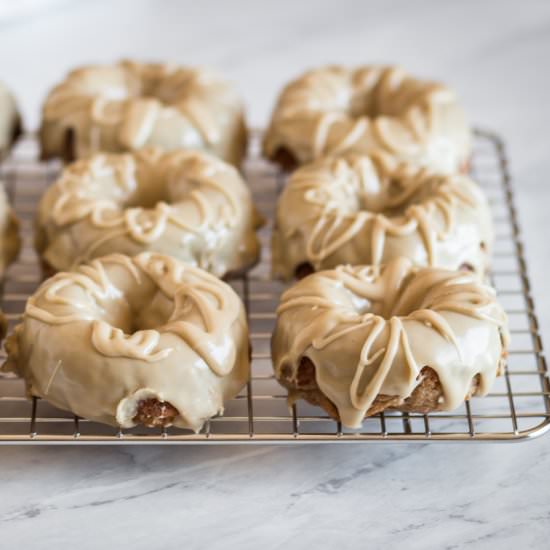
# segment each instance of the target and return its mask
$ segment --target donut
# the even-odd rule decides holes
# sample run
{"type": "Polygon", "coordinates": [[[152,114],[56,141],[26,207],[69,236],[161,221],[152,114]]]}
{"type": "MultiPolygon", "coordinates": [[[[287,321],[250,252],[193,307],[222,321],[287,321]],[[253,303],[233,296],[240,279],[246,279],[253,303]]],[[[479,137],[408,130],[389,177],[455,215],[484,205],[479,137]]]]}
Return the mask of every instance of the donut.
{"type": "Polygon", "coordinates": [[[94,258],[112,253],[121,253],[132,256],[148,250],[173,256],[192,265],[205,269],[220,277],[243,271],[255,264],[259,255],[259,244],[254,231],[262,221],[253,204],[250,191],[237,170],[231,165],[207,153],[196,151],[163,152],[158,149],[146,149],[137,152],[117,154],[97,154],[88,159],[82,159],[66,167],[57,181],[47,189],[39,204],[36,227],[36,246],[48,272],[71,270],[74,266],[94,258]]]}
{"type": "Polygon", "coordinates": [[[282,295],[272,340],[272,355],[276,378],[288,389],[291,402],[299,398],[324,408],[328,414],[347,427],[358,428],[365,417],[388,409],[420,413],[454,409],[472,395],[485,395],[504,367],[509,338],[506,314],[496,300],[494,290],[481,282],[475,274],[427,267],[418,269],[406,258],[397,258],[384,266],[340,266],[335,269],[315,273],[301,280],[282,295]]]}
{"type": "Polygon", "coordinates": [[[416,79],[397,66],[361,66],[353,69],[340,66],[328,66],[309,71],[287,85],[279,96],[263,144],[264,155],[289,169],[326,155],[350,152],[369,154],[374,152],[447,172],[453,172],[466,167],[470,153],[470,131],[454,92],[442,84],[416,79]]]}
{"type": "Polygon", "coordinates": [[[239,297],[227,284],[210,274],[165,255],[145,252],[133,257],[117,254],[96,259],[72,272],[59,273],[44,282],[28,300],[22,321],[8,338],[6,345],[8,357],[3,370],[16,372],[25,379],[28,395],[46,399],[55,406],[87,419],[125,428],[140,424],[152,427],[172,425],[199,431],[207,419],[223,412],[224,402],[234,397],[248,381],[250,368],[248,332],[244,307],[239,297]]]}
{"type": "Polygon", "coordinates": [[[168,64],[122,61],[114,65],[100,65],[81,67],[70,72],[66,78],[49,93],[43,107],[40,135],[42,159],[60,157],[67,161],[90,156],[96,152],[126,152],[149,146],[156,146],[168,151],[182,148],[204,150],[238,166],[245,155],[247,141],[242,102],[232,85],[207,69],[173,66],[168,64]]]}
{"type": "Polygon", "coordinates": [[[20,135],[21,131],[21,120],[14,97],[6,87],[0,81],[0,160],[7,155],[12,145],[20,135]]]}
{"type": "Polygon", "coordinates": [[[408,257],[418,266],[431,266],[451,269],[468,268],[480,274],[485,272],[493,240],[492,220],[487,200],[479,187],[468,176],[443,174],[407,163],[385,163],[378,157],[350,153],[336,157],[325,157],[297,169],[290,177],[278,200],[272,243],[272,266],[274,275],[287,280],[294,276],[300,277],[313,271],[332,268],[340,264],[380,265],[398,256],[408,257]]]}
{"type": "Polygon", "coordinates": [[[13,210],[9,203],[5,188],[0,181],[0,279],[2,278],[6,269],[17,257],[20,250],[21,244],[19,233],[19,223],[13,210]]]}

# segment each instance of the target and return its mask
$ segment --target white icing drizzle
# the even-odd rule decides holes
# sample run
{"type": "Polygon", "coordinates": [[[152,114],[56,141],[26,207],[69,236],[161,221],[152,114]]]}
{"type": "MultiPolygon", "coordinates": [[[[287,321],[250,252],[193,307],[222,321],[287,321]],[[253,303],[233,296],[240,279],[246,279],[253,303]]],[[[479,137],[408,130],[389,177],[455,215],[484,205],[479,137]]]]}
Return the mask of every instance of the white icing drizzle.
{"type": "Polygon", "coordinates": [[[165,64],[152,64],[124,61],[112,66],[89,66],[72,71],[65,80],[51,91],[44,105],[41,136],[44,152],[48,155],[62,155],[62,141],[58,136],[68,127],[75,131],[77,157],[87,157],[97,151],[135,150],[147,146],[159,146],[172,150],[184,147],[204,148],[234,164],[240,164],[245,137],[242,129],[244,125],[242,102],[231,85],[206,69],[169,66],[165,64]]]}
{"type": "Polygon", "coordinates": [[[407,259],[399,258],[382,267],[341,266],[334,270],[317,273],[301,281],[283,294],[278,311],[278,320],[272,343],[275,369],[278,377],[284,364],[296,370],[302,357],[309,357],[316,366],[316,377],[320,388],[335,404],[345,425],[355,427],[359,425],[378,395],[383,394],[408,398],[419,382],[418,376],[424,365],[434,369],[443,387],[442,410],[454,409],[465,399],[475,375],[481,375],[479,393],[485,394],[498,372],[509,341],[506,315],[496,301],[493,289],[481,283],[475,275],[429,268],[417,269],[407,259]],[[371,304],[367,312],[355,306],[350,297],[371,304]],[[354,357],[357,362],[352,370],[344,365],[354,357]],[[419,331],[419,326],[425,327],[430,333],[419,331]]]}
{"type": "Polygon", "coordinates": [[[248,188],[234,168],[208,155],[195,151],[183,151],[163,153],[155,149],[146,149],[133,154],[109,155],[100,154],[67,167],[54,185],[49,188],[40,205],[39,223],[45,232],[48,248],[44,254],[56,269],[65,269],[93,258],[110,246],[114,252],[121,240],[143,248],[165,246],[168,238],[177,238],[181,244],[175,254],[185,254],[187,259],[193,257],[199,266],[208,255],[213,270],[222,276],[227,263],[238,268],[240,263],[251,263],[258,253],[258,245],[254,232],[258,220],[248,188]],[[71,250],[63,250],[53,255],[53,247],[73,227],[80,227],[79,239],[70,241],[71,250]],[[144,200],[151,196],[160,197],[152,207],[126,206],[128,202],[144,200]],[[233,244],[236,235],[244,235],[244,247],[236,251],[233,244]],[[83,238],[88,230],[94,239],[83,238]],[[198,246],[190,245],[191,239],[202,244],[198,246]]]}
{"type": "Polygon", "coordinates": [[[300,164],[325,155],[347,152],[370,153],[386,153],[402,160],[406,160],[447,172],[454,172],[467,160],[470,148],[468,128],[462,111],[453,92],[441,84],[415,79],[396,67],[368,66],[351,69],[339,66],[329,66],[309,71],[285,87],[278,100],[264,143],[265,154],[272,158],[281,147],[287,149],[300,164]],[[446,155],[441,154],[441,143],[448,150],[446,155]]]}
{"type": "Polygon", "coordinates": [[[294,172],[280,198],[277,209],[277,225],[274,243],[274,271],[287,279],[302,262],[309,262],[316,269],[332,267],[340,263],[368,263],[376,265],[388,260],[395,242],[403,242],[397,254],[407,256],[421,265],[457,268],[466,261],[479,272],[484,272],[487,250],[492,244],[492,232],[487,202],[480,190],[469,178],[459,175],[443,175],[408,165],[393,166],[376,157],[348,155],[341,157],[327,158],[305,166],[294,172]],[[447,252],[446,247],[456,247],[458,241],[458,255],[447,252]]]}

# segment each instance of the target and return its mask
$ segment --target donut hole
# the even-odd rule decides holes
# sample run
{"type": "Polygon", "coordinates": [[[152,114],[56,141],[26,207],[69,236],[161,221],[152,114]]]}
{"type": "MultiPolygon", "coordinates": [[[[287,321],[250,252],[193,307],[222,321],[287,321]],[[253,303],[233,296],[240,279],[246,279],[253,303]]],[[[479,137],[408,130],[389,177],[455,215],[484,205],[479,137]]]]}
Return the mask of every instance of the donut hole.
{"type": "Polygon", "coordinates": [[[112,283],[102,295],[91,293],[87,286],[67,285],[57,291],[59,298],[78,304],[77,309],[88,319],[105,323],[127,335],[131,335],[144,330],[158,329],[171,321],[177,309],[179,315],[185,315],[191,320],[201,319],[200,315],[193,306],[192,301],[183,296],[179,296],[175,299],[166,294],[153,280],[142,276],[138,278],[128,277],[128,273],[124,265],[108,264],[108,275],[112,283]]]}
{"type": "Polygon", "coordinates": [[[356,75],[356,81],[347,99],[343,97],[342,109],[352,118],[368,117],[370,119],[376,119],[382,117],[400,117],[405,115],[414,105],[418,104],[418,97],[410,96],[404,100],[396,101],[395,97],[399,96],[401,91],[409,81],[400,79],[395,82],[390,82],[388,78],[384,78],[383,73],[378,76],[378,80],[374,85],[370,85],[366,82],[361,82],[362,76],[360,73],[356,75]],[[381,89],[384,85],[390,88],[389,93],[381,93],[381,89]]]}
{"type": "Polygon", "coordinates": [[[115,102],[122,102],[133,99],[156,100],[164,106],[175,106],[179,103],[192,99],[197,96],[197,88],[203,84],[199,80],[195,71],[184,67],[179,69],[158,63],[150,63],[142,65],[124,61],[120,64],[112,67],[97,67],[96,70],[101,74],[97,76],[91,75],[89,80],[95,85],[89,89],[91,95],[98,95],[108,101],[115,102]]]}
{"type": "MultiPolygon", "coordinates": [[[[169,204],[172,202],[164,193],[159,193],[158,188],[156,193],[154,189],[150,192],[140,193],[139,195],[135,195],[131,197],[120,206],[123,208],[140,208],[146,210],[153,210],[159,203],[163,202],[169,204]]],[[[157,186],[160,188],[163,186],[157,186]]]]}
{"type": "Polygon", "coordinates": [[[155,99],[166,105],[172,104],[186,95],[186,80],[182,79],[181,85],[177,87],[176,94],[170,82],[171,72],[159,64],[149,64],[136,71],[132,63],[124,62],[120,65],[109,67],[105,66],[89,67],[86,82],[86,92],[92,96],[98,96],[109,102],[123,102],[130,99],[155,99]]]}
{"type": "Polygon", "coordinates": [[[186,162],[169,173],[159,171],[155,162],[151,163],[145,160],[137,163],[134,177],[135,185],[131,191],[121,198],[120,204],[122,208],[134,208],[153,209],[160,203],[172,204],[186,199],[193,191],[199,187],[199,183],[188,177],[186,173],[188,167],[186,162]]]}
{"type": "Polygon", "coordinates": [[[376,98],[371,91],[366,91],[361,90],[351,95],[349,103],[343,104],[343,110],[351,117],[357,119],[357,118],[366,117],[370,119],[376,119],[382,117],[396,117],[403,116],[407,111],[410,105],[396,103],[396,104],[376,98]]]}
{"type": "Polygon", "coordinates": [[[377,191],[372,191],[362,187],[358,196],[359,206],[359,210],[380,214],[389,218],[396,218],[403,217],[410,206],[422,203],[431,196],[438,186],[437,178],[424,179],[421,184],[418,178],[405,179],[389,176],[380,179],[377,191]]]}
{"type": "Polygon", "coordinates": [[[145,152],[143,157],[137,162],[131,176],[125,184],[121,185],[117,180],[117,167],[96,176],[90,182],[84,190],[85,193],[111,200],[122,210],[132,208],[140,208],[144,210],[154,210],[160,202],[171,205],[184,201],[201,187],[201,183],[187,175],[193,157],[191,156],[168,173],[158,169],[157,163],[150,160],[145,152]]]}
{"type": "Polygon", "coordinates": [[[160,203],[171,205],[186,201],[198,193],[206,197],[210,194],[220,194],[214,185],[208,185],[209,174],[202,168],[204,164],[203,158],[190,151],[168,169],[162,168],[162,164],[150,159],[146,151],[137,163],[134,176],[135,186],[128,192],[120,196],[119,204],[124,208],[134,208],[153,209],[160,203]],[[197,176],[197,164],[203,173],[197,176]]]}
{"type": "Polygon", "coordinates": [[[147,185],[145,185],[140,181],[135,191],[129,195],[122,201],[120,206],[123,208],[133,208],[152,209],[161,202],[169,204],[174,202],[167,189],[166,182],[156,180],[147,185]]]}
{"type": "MultiPolygon", "coordinates": [[[[374,156],[349,155],[348,157],[325,161],[323,165],[330,173],[335,185],[327,186],[318,186],[315,190],[317,194],[313,199],[316,204],[333,204],[338,206],[339,213],[351,215],[362,211],[382,215],[390,218],[403,216],[410,206],[423,203],[438,193],[442,185],[446,183],[445,177],[427,173],[418,168],[411,167],[407,169],[399,165],[389,167],[383,158],[374,156]]],[[[309,176],[307,167],[298,173],[301,178],[309,177],[313,180],[317,174],[309,176]]]]}
{"type": "Polygon", "coordinates": [[[168,323],[174,311],[174,302],[158,289],[150,291],[135,293],[133,289],[129,289],[117,299],[109,299],[102,307],[100,319],[113,327],[121,330],[127,335],[131,335],[139,331],[157,329],[168,323]]]}
{"type": "MultiPolygon", "coordinates": [[[[143,100],[151,103],[153,108],[160,103],[163,108],[177,110],[180,104],[190,101],[200,93],[200,85],[194,72],[186,69],[175,71],[160,64],[147,64],[140,68],[126,62],[110,67],[100,66],[88,67],[83,71],[76,71],[70,76],[68,81],[74,80],[73,88],[77,88],[80,96],[92,98],[100,105],[97,109],[101,113],[96,117],[116,120],[124,113],[129,103],[136,100],[143,100]]],[[[80,156],[77,150],[77,141],[81,141],[78,125],[72,123],[66,124],[61,136],[59,156],[67,163],[74,161],[80,156]]],[[[42,147],[41,157],[45,160],[53,154],[42,147]]],[[[96,144],[94,150],[104,149],[115,150],[110,147],[100,147],[96,144]]]]}
{"type": "MultiPolygon", "coordinates": [[[[415,273],[411,272],[404,276],[397,287],[394,292],[385,292],[381,294],[377,292],[368,295],[360,293],[345,286],[346,293],[349,301],[346,305],[352,308],[356,315],[372,314],[381,317],[387,321],[394,316],[406,316],[422,307],[422,303],[425,298],[425,293],[420,292],[412,285],[415,278],[415,273]]],[[[372,274],[373,267],[365,267],[363,275],[367,280],[376,275],[376,270],[372,274]]],[[[384,266],[383,270],[388,268],[384,266]]]]}
{"type": "MultiPolygon", "coordinates": [[[[206,330],[205,320],[194,300],[186,294],[179,294],[175,298],[167,296],[162,289],[151,283],[143,280],[138,284],[133,280],[128,282],[126,287],[121,290],[120,295],[115,298],[111,296],[99,304],[97,318],[109,324],[113,327],[121,330],[127,335],[131,335],[137,332],[147,330],[159,330],[174,320],[177,311],[177,319],[185,318],[187,322],[192,323],[206,330]]],[[[206,295],[205,298],[215,306],[216,302],[215,296],[206,295]]]]}

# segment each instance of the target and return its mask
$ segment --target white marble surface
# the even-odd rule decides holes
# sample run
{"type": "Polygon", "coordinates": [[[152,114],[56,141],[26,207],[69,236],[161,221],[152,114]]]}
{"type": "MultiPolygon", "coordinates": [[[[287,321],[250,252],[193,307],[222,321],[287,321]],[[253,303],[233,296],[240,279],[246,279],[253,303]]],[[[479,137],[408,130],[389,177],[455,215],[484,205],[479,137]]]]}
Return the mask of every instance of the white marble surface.
{"type": "MultiPolygon", "coordinates": [[[[398,445],[208,448],[0,448],[0,548],[80,548],[186,549],[329,548],[526,548],[547,549],[550,532],[550,440],[549,436],[533,442],[515,445],[398,445]]],[[[29,126],[37,124],[39,104],[49,86],[74,64],[133,56],[214,65],[238,82],[248,102],[251,122],[264,124],[275,94],[286,80],[307,67],[326,62],[397,61],[416,73],[445,80],[458,89],[474,121],[502,132],[508,142],[528,257],[544,336],[550,335],[550,298],[546,286],[550,265],[547,236],[550,195],[550,110],[548,105],[550,42],[550,3],[546,1],[337,1],[221,1],[110,1],[62,4],[62,11],[0,26],[0,76],[16,90],[29,126]]]]}

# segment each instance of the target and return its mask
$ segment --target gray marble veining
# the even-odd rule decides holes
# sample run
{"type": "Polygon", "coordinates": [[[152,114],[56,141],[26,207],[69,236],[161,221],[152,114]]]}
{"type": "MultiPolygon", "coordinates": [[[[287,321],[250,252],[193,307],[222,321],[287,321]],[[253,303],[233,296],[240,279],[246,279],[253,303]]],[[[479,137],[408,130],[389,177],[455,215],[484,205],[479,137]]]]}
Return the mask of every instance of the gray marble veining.
{"type": "MultiPolygon", "coordinates": [[[[518,445],[404,445],[182,448],[0,448],[0,548],[148,548],[272,549],[281,548],[488,548],[547,548],[550,531],[550,437],[518,445]]],[[[89,61],[107,61],[124,56],[214,65],[238,83],[249,105],[249,119],[256,125],[265,124],[275,96],[283,83],[307,67],[327,62],[399,62],[412,72],[445,80],[459,91],[474,123],[497,130],[507,140],[532,279],[544,336],[550,335],[548,220],[550,156],[548,90],[550,86],[550,3],[543,1],[349,1],[214,2],[121,0],[64,4],[50,14],[0,27],[0,76],[16,90],[29,127],[37,126],[40,103],[47,89],[72,66],[89,61]]]]}

